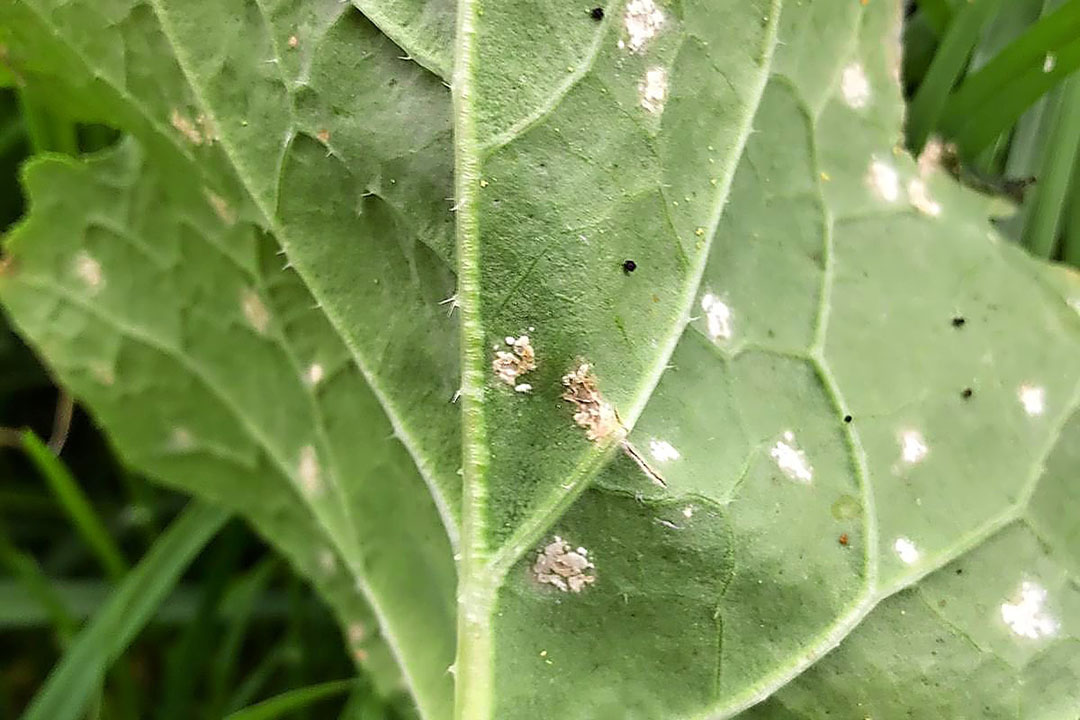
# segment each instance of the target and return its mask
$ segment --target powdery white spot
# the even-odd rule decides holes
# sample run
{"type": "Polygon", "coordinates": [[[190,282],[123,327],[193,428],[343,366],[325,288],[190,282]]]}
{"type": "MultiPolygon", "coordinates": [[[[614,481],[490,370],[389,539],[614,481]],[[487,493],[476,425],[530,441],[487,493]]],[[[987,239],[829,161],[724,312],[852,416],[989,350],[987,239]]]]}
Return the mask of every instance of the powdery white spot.
{"type": "Polygon", "coordinates": [[[194,447],[194,439],[191,433],[187,428],[181,427],[177,427],[172,430],[169,438],[168,445],[171,450],[179,452],[184,452],[190,450],[194,447]]]}
{"type": "Polygon", "coordinates": [[[269,324],[269,312],[259,296],[254,290],[247,289],[243,292],[242,299],[242,309],[244,316],[251,327],[255,329],[259,334],[264,334],[269,324]]]}
{"type": "Polygon", "coordinates": [[[622,433],[623,429],[612,405],[604,400],[598,389],[596,380],[588,363],[581,363],[575,371],[563,376],[562,383],[566,389],[561,396],[563,400],[573,404],[576,409],[573,419],[578,426],[585,429],[587,440],[600,441],[617,432],[622,433]]]}
{"type": "Polygon", "coordinates": [[[596,568],[588,557],[588,551],[584,548],[572,549],[570,544],[556,535],[551,542],[539,552],[532,569],[534,577],[540,583],[553,585],[564,592],[579,593],[587,586],[595,582],[595,575],[589,572],[596,568]]]}
{"type": "Polygon", "coordinates": [[[236,214],[228,204],[224,198],[209,190],[205,190],[204,193],[209,203],[218,217],[225,225],[232,226],[237,220],[236,214]]]}
{"type": "Polygon", "coordinates": [[[893,544],[893,548],[902,562],[909,565],[919,561],[920,554],[916,546],[913,541],[906,537],[898,537],[893,544]]]}
{"type": "Polygon", "coordinates": [[[776,462],[781,471],[790,479],[807,484],[811,483],[813,476],[813,470],[804,452],[797,446],[794,435],[791,431],[787,431],[770,451],[770,455],[776,462]]]}
{"type": "Polygon", "coordinates": [[[920,178],[916,178],[911,180],[908,185],[908,192],[910,203],[914,207],[920,212],[931,217],[938,217],[942,211],[942,206],[931,197],[925,181],[920,178]]]}
{"type": "Polygon", "coordinates": [[[355,645],[359,645],[366,638],[366,628],[362,623],[356,622],[349,625],[347,632],[350,644],[355,645]]]}
{"type": "Polygon", "coordinates": [[[510,351],[497,350],[492,365],[493,370],[499,379],[510,386],[518,386],[517,377],[536,369],[535,352],[527,335],[523,335],[517,338],[510,336],[505,337],[505,343],[510,347],[510,351]]]}
{"type": "Polygon", "coordinates": [[[904,462],[910,464],[915,464],[921,462],[928,454],[929,448],[922,434],[916,430],[908,430],[901,433],[900,437],[901,453],[901,457],[904,462]]]}
{"type": "Polygon", "coordinates": [[[649,444],[651,453],[654,459],[660,462],[666,462],[676,460],[680,458],[680,454],[675,447],[665,440],[652,439],[649,444]]]}
{"type": "Polygon", "coordinates": [[[683,516],[688,519],[692,518],[694,513],[694,507],[687,505],[682,511],[683,516]]]}
{"type": "Polygon", "coordinates": [[[195,145],[202,145],[205,140],[202,133],[194,122],[180,113],[178,109],[174,109],[170,119],[172,126],[178,131],[191,143],[195,145]]]}
{"type": "Polygon", "coordinates": [[[319,565],[325,574],[330,574],[334,573],[337,567],[337,561],[333,552],[327,548],[320,551],[318,558],[319,565]]]}
{"type": "Polygon", "coordinates": [[[102,363],[94,362],[89,365],[89,371],[95,379],[103,385],[108,386],[112,386],[115,382],[116,376],[112,367],[102,363]]]}
{"type": "Polygon", "coordinates": [[[1058,626],[1056,621],[1042,610],[1048,593],[1045,589],[1033,582],[1023,581],[1019,590],[1017,602],[1004,602],[1000,608],[1002,620],[1016,635],[1030,639],[1036,639],[1055,633],[1058,626]]]}
{"type": "Polygon", "coordinates": [[[860,63],[852,63],[843,70],[841,78],[841,89],[846,103],[854,109],[860,109],[866,107],[870,99],[871,91],[869,81],[863,68],[860,63]]]}
{"type": "Polygon", "coordinates": [[[85,251],[81,251],[75,256],[74,269],[75,273],[91,292],[97,292],[104,284],[104,278],[101,264],[94,258],[85,251]]]}
{"type": "Polygon", "coordinates": [[[322,490],[322,482],[318,459],[314,448],[309,445],[301,448],[298,469],[298,475],[302,491],[309,497],[319,496],[322,490]]]}
{"type": "Polygon", "coordinates": [[[868,179],[869,184],[880,197],[888,202],[896,202],[900,196],[900,183],[898,173],[894,167],[883,161],[876,159],[871,164],[868,179]]]}
{"type": "Polygon", "coordinates": [[[514,386],[515,392],[522,393],[530,393],[533,389],[531,384],[527,383],[521,383],[514,386]]]}
{"type": "Polygon", "coordinates": [[[316,386],[321,382],[325,374],[324,368],[318,363],[312,363],[307,370],[304,377],[306,383],[311,386],[316,386]]]}
{"type": "Polygon", "coordinates": [[[945,143],[939,136],[931,136],[927,141],[917,160],[917,167],[920,178],[927,178],[941,166],[946,156],[955,157],[957,153],[956,143],[945,143]]]}
{"type": "Polygon", "coordinates": [[[1045,411],[1045,390],[1041,387],[1026,385],[1022,385],[1018,392],[1018,397],[1026,413],[1030,416],[1037,416],[1042,415],[1045,411]]]}
{"type": "Polygon", "coordinates": [[[719,338],[730,340],[733,334],[732,321],[732,312],[729,306],[712,293],[708,293],[701,298],[701,308],[706,314],[706,322],[709,335],[715,340],[719,338]]]}
{"type": "Polygon", "coordinates": [[[667,71],[662,68],[654,68],[647,71],[645,78],[638,84],[641,101],[641,106],[653,114],[659,114],[663,111],[668,89],[667,71]]]}
{"type": "Polygon", "coordinates": [[[632,52],[639,52],[648,41],[658,34],[665,21],[665,16],[653,0],[631,0],[626,7],[624,18],[625,29],[628,36],[627,44],[632,52]]]}
{"type": "Polygon", "coordinates": [[[1049,51],[1044,58],[1043,69],[1043,73],[1051,73],[1056,67],[1057,59],[1055,53],[1049,51]]]}

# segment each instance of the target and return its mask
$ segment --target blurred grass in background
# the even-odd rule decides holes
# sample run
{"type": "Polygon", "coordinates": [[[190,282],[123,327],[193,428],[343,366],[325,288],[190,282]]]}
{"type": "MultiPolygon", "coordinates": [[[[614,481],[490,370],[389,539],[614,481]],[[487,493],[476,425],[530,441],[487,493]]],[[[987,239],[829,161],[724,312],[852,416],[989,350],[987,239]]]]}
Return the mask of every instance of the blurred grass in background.
{"type": "MultiPolygon", "coordinates": [[[[381,699],[363,679],[335,681],[355,674],[332,616],[313,593],[242,524],[152,484],[120,467],[106,440],[60,389],[0,317],[0,719],[26,716],[38,720],[88,717],[106,720],[170,720],[292,718],[342,717],[351,720],[389,720],[411,716],[400,700],[381,699]]],[[[910,101],[906,142],[917,155],[933,137],[946,144],[945,164],[966,184],[1017,202],[1017,213],[999,223],[1003,234],[1038,255],[1080,266],[1080,63],[1080,0],[924,0],[906,3],[904,85],[910,101]]],[[[42,103],[7,70],[0,51],[0,231],[11,226],[24,212],[17,171],[27,157],[40,152],[87,153],[109,146],[118,136],[110,128],[78,126],[42,103]]]]}

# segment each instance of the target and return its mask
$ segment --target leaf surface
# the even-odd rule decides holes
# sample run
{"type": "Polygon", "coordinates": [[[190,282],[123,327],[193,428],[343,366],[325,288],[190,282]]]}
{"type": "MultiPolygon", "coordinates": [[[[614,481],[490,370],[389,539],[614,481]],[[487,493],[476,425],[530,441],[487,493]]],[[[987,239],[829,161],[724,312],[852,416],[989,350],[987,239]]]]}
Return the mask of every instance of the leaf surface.
{"type": "Polygon", "coordinates": [[[98,3],[21,0],[0,9],[17,71],[46,85],[81,115],[122,125],[140,141],[89,163],[41,162],[29,174],[35,215],[7,244],[12,258],[0,294],[21,329],[109,430],[128,460],[153,476],[241,511],[326,594],[349,632],[372,608],[388,646],[426,718],[729,717],[783,688],[759,713],[811,717],[873,704],[883,714],[946,712],[975,690],[953,679],[977,666],[990,708],[1023,695],[1036,718],[1059,708],[1037,691],[1075,643],[1076,526],[1063,516],[1080,379],[1076,281],[1046,270],[997,238],[986,220],[991,204],[898,150],[903,108],[897,83],[899,17],[889,3],[632,1],[594,8],[560,0],[459,1],[454,31],[447,2],[338,3],[222,3],[209,0],[98,3]],[[540,581],[534,564],[556,535],[593,563],[578,593],[540,581]],[[611,415],[594,442],[576,422],[563,377],[585,365],[611,415]],[[1055,632],[1026,638],[1000,612],[1022,602],[1025,587],[1038,587],[1055,632]],[[896,658],[898,646],[911,661],[942,670],[942,687],[914,693],[896,658]],[[505,383],[495,363],[526,335],[537,365],[505,383]],[[950,651],[919,643],[922,632],[939,632],[950,651]]]}
{"type": "Polygon", "coordinates": [[[395,688],[396,663],[421,709],[436,716],[450,706],[450,680],[445,671],[453,655],[454,575],[449,544],[425,485],[351,357],[292,270],[283,270],[273,241],[249,223],[226,224],[197,187],[186,186],[147,163],[132,142],[91,161],[44,159],[29,166],[26,180],[33,209],[31,218],[8,238],[9,266],[0,284],[7,309],[64,382],[91,408],[128,462],[157,479],[243,514],[326,598],[337,614],[355,656],[373,666],[385,689],[395,688]]]}

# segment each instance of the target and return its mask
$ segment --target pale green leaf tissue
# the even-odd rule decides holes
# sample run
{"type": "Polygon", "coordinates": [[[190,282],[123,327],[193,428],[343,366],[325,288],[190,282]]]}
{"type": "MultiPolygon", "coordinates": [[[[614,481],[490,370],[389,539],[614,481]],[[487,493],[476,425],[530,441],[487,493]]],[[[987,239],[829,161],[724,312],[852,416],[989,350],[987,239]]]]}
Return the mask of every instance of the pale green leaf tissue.
{"type": "Polygon", "coordinates": [[[1080,449],[1080,282],[1067,271],[1047,269],[997,237],[987,217],[992,203],[900,150],[899,3],[777,0],[617,0],[598,13],[579,0],[311,0],[14,0],[0,7],[0,35],[14,73],[82,119],[118,126],[131,137],[97,157],[35,159],[24,172],[31,213],[6,240],[0,299],[14,323],[140,472],[241,514],[319,590],[340,619],[345,644],[386,693],[405,692],[427,720],[897,717],[1066,718],[1080,709],[1080,449]]]}

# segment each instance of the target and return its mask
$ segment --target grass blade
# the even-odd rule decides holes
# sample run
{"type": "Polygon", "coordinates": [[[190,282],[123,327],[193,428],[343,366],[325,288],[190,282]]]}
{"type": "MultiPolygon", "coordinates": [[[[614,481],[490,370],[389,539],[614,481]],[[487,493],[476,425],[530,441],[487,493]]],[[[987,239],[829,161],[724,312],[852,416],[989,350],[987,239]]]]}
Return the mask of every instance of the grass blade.
{"type": "Polygon", "coordinates": [[[107,603],[80,633],[53,671],[25,714],[22,720],[75,720],[81,717],[110,663],[116,659],[150,619],[161,601],[170,591],[193,559],[226,522],[229,513],[219,508],[193,503],[165,531],[135,568],[125,577],[107,603]]]}
{"type": "Polygon", "coordinates": [[[74,635],[78,626],[62,598],[55,590],[32,556],[21,551],[12,544],[5,530],[0,526],[0,565],[6,568],[19,582],[28,595],[47,613],[60,646],[65,647],[74,635]]]}
{"type": "Polygon", "coordinates": [[[317,701],[350,691],[356,683],[355,678],[329,682],[297,689],[284,693],[252,706],[231,714],[224,720],[271,720],[281,717],[287,713],[304,708],[317,701]]]}
{"type": "Polygon", "coordinates": [[[928,71],[909,106],[908,125],[908,144],[915,151],[921,150],[927,139],[936,127],[953,86],[964,70],[972,52],[979,40],[982,29],[993,16],[1002,0],[977,0],[963,6],[949,26],[928,71]]]}
{"type": "Polygon", "coordinates": [[[969,156],[981,150],[998,134],[1008,129],[1024,111],[1043,95],[1080,67],[1080,0],[1071,0],[1057,10],[1045,16],[975,73],[971,74],[948,100],[941,114],[940,127],[969,156]]]}
{"type": "Polygon", "coordinates": [[[1042,168],[1034,194],[1029,205],[1025,224],[1024,243],[1032,253],[1045,258],[1051,258],[1054,253],[1059,231],[1067,209],[1065,201],[1080,143],[1080,76],[1074,76],[1062,87],[1062,99],[1053,116],[1042,168]]]}
{"type": "Polygon", "coordinates": [[[87,543],[111,580],[118,582],[128,572],[128,566],[121,553],[80,487],[62,462],[32,430],[26,430],[21,433],[22,448],[45,479],[56,498],[72,520],[76,529],[87,543]]]}

